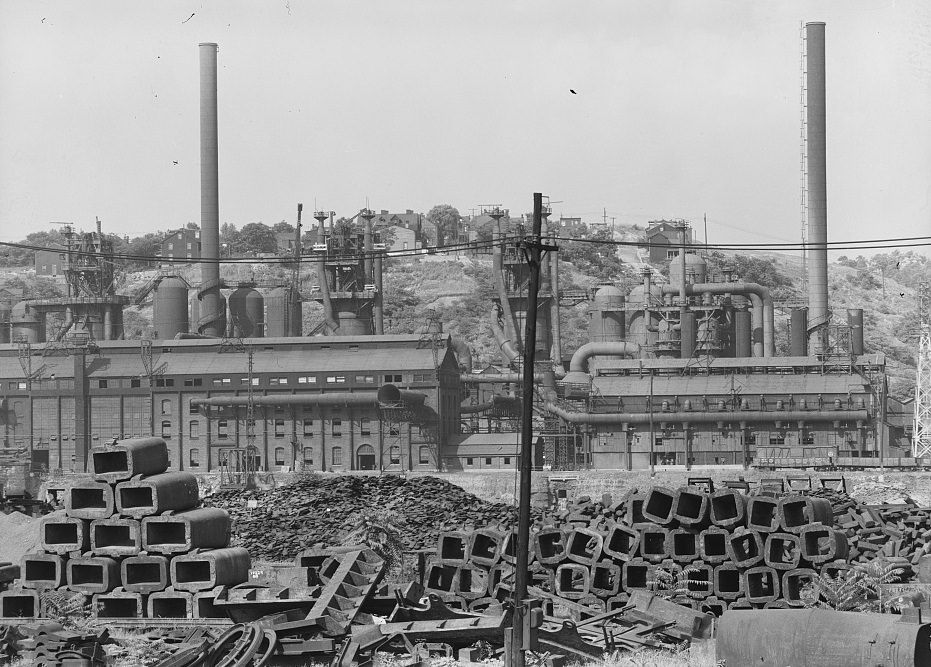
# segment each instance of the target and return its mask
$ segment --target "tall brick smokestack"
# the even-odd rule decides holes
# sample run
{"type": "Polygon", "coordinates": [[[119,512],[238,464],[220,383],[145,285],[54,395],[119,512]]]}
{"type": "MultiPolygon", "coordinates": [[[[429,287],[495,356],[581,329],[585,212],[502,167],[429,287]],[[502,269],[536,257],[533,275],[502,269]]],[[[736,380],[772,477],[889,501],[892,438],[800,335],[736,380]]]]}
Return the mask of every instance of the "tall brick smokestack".
{"type": "Polygon", "coordinates": [[[201,230],[202,282],[197,296],[201,302],[198,332],[204,335],[218,337],[225,333],[225,308],[220,290],[219,257],[218,139],[217,108],[217,43],[201,43],[199,47],[200,61],[200,144],[201,166],[201,230]]]}
{"type": "Polygon", "coordinates": [[[817,353],[827,349],[827,334],[830,315],[828,300],[827,255],[826,133],[825,66],[825,24],[821,22],[808,22],[806,26],[806,67],[807,75],[806,98],[806,131],[808,224],[809,278],[809,306],[808,331],[810,352],[817,353]]]}

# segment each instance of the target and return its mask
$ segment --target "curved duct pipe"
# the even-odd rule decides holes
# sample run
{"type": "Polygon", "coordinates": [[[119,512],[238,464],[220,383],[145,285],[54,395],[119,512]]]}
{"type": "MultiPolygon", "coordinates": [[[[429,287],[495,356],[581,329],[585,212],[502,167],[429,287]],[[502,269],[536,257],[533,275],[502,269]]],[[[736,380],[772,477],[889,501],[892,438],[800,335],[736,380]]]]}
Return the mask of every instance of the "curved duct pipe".
{"type": "Polygon", "coordinates": [[[324,311],[324,322],[327,329],[327,335],[334,335],[339,328],[339,322],[334,318],[333,309],[326,273],[325,264],[325,257],[322,255],[318,258],[316,263],[318,282],[320,288],[324,311]]]}
{"type": "Polygon", "coordinates": [[[55,341],[61,341],[74,324],[74,316],[72,308],[65,308],[65,318],[62,327],[55,337],[55,341]]]}
{"type": "MultiPolygon", "coordinates": [[[[728,283],[699,283],[687,285],[686,290],[688,294],[740,294],[749,297],[752,307],[752,325],[754,329],[761,326],[763,333],[763,344],[754,341],[753,348],[754,357],[775,357],[774,320],[774,305],[769,289],[756,283],[730,282],[728,283]]],[[[663,285],[663,294],[679,294],[679,288],[671,285],[663,285]]]]}
{"type": "MultiPolygon", "coordinates": [[[[784,421],[797,421],[816,422],[868,420],[867,410],[814,410],[808,411],[764,412],[754,411],[700,412],[680,412],[676,413],[652,412],[653,423],[696,423],[741,422],[754,423],[784,421]]],[[[621,423],[648,423],[651,419],[651,413],[593,413],[569,411],[551,401],[547,401],[544,408],[567,422],[595,425],[613,425],[621,423]]]]}
{"type": "MultiPolygon", "coordinates": [[[[402,402],[411,407],[422,406],[426,398],[425,394],[400,389],[391,384],[385,384],[376,391],[360,392],[337,392],[317,394],[290,394],[277,396],[265,395],[252,397],[253,405],[307,405],[330,406],[376,406],[402,402]]],[[[248,405],[249,397],[245,395],[228,395],[191,399],[191,406],[208,406],[219,407],[248,405]]]]}
{"type": "Polygon", "coordinates": [[[456,355],[460,368],[466,373],[472,373],[473,363],[470,347],[462,339],[454,337],[450,337],[450,344],[456,355]]]}
{"type": "Polygon", "coordinates": [[[509,363],[513,363],[520,357],[520,353],[510,338],[509,339],[497,321],[497,317],[493,314],[491,321],[491,328],[502,352],[508,360],[509,363]]]}
{"type": "Polygon", "coordinates": [[[551,309],[551,321],[553,344],[552,358],[556,372],[563,374],[565,373],[562,359],[561,336],[561,324],[560,319],[559,296],[558,259],[558,253],[554,251],[549,251],[547,255],[550,259],[549,263],[550,273],[550,282],[552,294],[551,309]]]}
{"type": "Polygon", "coordinates": [[[519,335],[507,293],[503,269],[503,256],[501,246],[495,246],[493,253],[493,272],[495,279],[499,299],[503,313],[506,337],[519,354],[522,350],[522,346],[519,339],[519,335]]]}
{"type": "Polygon", "coordinates": [[[638,355],[640,351],[640,347],[637,343],[627,342],[599,342],[593,343],[589,342],[579,347],[573,355],[570,362],[570,373],[577,372],[588,373],[588,362],[592,356],[600,355],[613,356],[638,355]]]}

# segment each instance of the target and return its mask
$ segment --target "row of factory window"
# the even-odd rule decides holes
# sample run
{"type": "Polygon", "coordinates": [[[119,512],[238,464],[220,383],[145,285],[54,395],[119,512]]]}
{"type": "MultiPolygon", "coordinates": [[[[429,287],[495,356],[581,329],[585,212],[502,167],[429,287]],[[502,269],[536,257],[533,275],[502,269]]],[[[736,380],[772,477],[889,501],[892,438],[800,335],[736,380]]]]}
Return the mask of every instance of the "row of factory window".
{"type": "MultiPolygon", "coordinates": [[[[217,439],[221,440],[230,439],[230,420],[220,419],[216,421],[217,427],[217,439]]],[[[285,419],[274,419],[274,438],[285,438],[288,434],[285,419]]],[[[342,437],[344,432],[342,419],[331,419],[330,424],[330,437],[342,437]]],[[[314,437],[313,419],[307,418],[298,423],[303,428],[298,432],[304,437],[314,437]]],[[[188,438],[193,439],[199,438],[201,434],[201,426],[199,421],[191,420],[188,424],[188,438]]],[[[167,440],[173,438],[173,423],[169,420],[162,420],[161,425],[161,437],[167,440]]],[[[372,434],[371,420],[363,418],[359,420],[359,435],[364,437],[372,434]]],[[[388,436],[400,436],[400,431],[396,424],[389,424],[387,431],[388,436]]],[[[254,429],[256,424],[255,420],[247,420],[246,427],[254,429]]],[[[419,425],[411,425],[412,430],[419,436],[419,425]]]]}
{"type": "MultiPolygon", "coordinates": [[[[343,447],[336,446],[329,449],[330,466],[339,467],[346,465],[344,458],[343,447]]],[[[189,468],[198,468],[202,466],[201,449],[192,447],[188,452],[188,459],[187,464],[189,468]]],[[[303,446],[300,451],[300,460],[306,468],[314,465],[314,448],[310,446],[303,446]]],[[[285,447],[276,447],[274,451],[274,466],[289,466],[291,462],[287,461],[287,452],[285,447]]],[[[431,465],[431,451],[429,446],[420,446],[418,452],[418,465],[431,465]]],[[[401,465],[401,447],[392,445],[389,449],[388,465],[401,465]]],[[[370,445],[362,444],[357,451],[357,456],[361,459],[370,456],[374,456],[374,450],[370,445]]],[[[227,463],[227,450],[220,450],[218,456],[218,463],[221,467],[227,463]]],[[[505,465],[509,464],[510,459],[504,458],[505,465]]],[[[492,459],[487,459],[489,466],[492,459]]]]}
{"type": "MultiPolygon", "coordinates": [[[[356,375],[332,374],[333,375],[275,376],[265,376],[264,379],[269,386],[306,385],[375,385],[379,383],[403,383],[405,377],[401,374],[360,374],[356,375]]],[[[250,377],[241,377],[184,378],[183,387],[201,387],[207,384],[222,387],[231,387],[235,384],[249,386],[250,377]]],[[[93,380],[93,386],[103,389],[110,388],[138,388],[143,386],[141,378],[101,378],[93,380]]],[[[429,383],[434,381],[434,373],[415,373],[410,376],[410,383],[429,383]]],[[[152,379],[152,387],[176,387],[174,378],[157,377],[152,379]]],[[[9,382],[10,389],[27,390],[27,382],[9,382]]],[[[258,387],[262,384],[263,377],[251,377],[251,384],[258,387]]]]}

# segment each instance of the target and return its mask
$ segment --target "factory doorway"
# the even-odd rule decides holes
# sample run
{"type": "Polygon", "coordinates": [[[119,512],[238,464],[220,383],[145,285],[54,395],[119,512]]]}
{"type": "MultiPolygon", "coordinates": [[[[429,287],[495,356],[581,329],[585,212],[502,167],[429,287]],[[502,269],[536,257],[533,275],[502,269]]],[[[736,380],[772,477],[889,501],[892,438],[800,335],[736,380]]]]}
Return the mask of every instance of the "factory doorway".
{"type": "Polygon", "coordinates": [[[357,449],[357,455],[356,468],[359,470],[376,470],[376,458],[374,450],[370,445],[364,444],[357,449]]]}

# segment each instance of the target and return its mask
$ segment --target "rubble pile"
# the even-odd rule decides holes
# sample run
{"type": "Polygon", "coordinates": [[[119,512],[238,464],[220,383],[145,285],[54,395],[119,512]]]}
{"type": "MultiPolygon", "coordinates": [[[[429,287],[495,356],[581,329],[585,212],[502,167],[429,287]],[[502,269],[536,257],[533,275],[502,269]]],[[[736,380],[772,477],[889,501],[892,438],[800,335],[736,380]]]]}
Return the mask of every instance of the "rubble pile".
{"type": "Polygon", "coordinates": [[[921,557],[931,553],[931,508],[920,508],[911,499],[904,503],[871,505],[856,500],[845,492],[826,488],[812,490],[809,495],[826,499],[831,503],[834,525],[844,532],[850,548],[848,559],[849,563],[865,563],[877,557],[898,559],[910,571],[916,570],[921,557]]]}
{"type": "Polygon", "coordinates": [[[19,570],[12,588],[0,593],[0,618],[47,617],[47,591],[68,591],[98,618],[191,618],[209,613],[221,587],[246,581],[251,564],[248,551],[240,547],[230,547],[230,516],[219,508],[198,508],[198,485],[195,476],[186,472],[167,472],[168,458],[166,442],[159,438],[130,439],[92,452],[94,480],[79,480],[66,488],[65,512],[48,515],[38,525],[41,550],[24,555],[18,568],[0,567],[0,581],[15,568],[19,570]]]}
{"type": "MultiPolygon", "coordinates": [[[[232,544],[247,548],[254,559],[278,562],[290,561],[299,552],[316,544],[332,546],[339,544],[354,516],[363,509],[384,508],[394,510],[407,527],[402,534],[405,550],[412,551],[434,546],[440,533],[468,526],[476,528],[487,526],[509,527],[517,522],[516,508],[510,505],[486,502],[456,486],[435,477],[363,476],[341,476],[307,475],[290,484],[267,491],[221,491],[205,498],[202,504],[227,510],[232,517],[232,544]]],[[[542,513],[535,511],[534,515],[538,520],[542,513]]]]}

